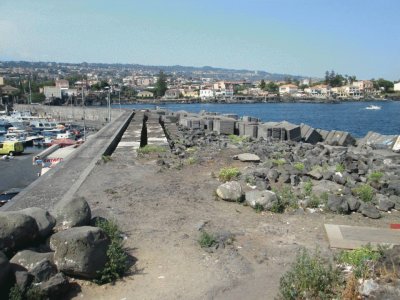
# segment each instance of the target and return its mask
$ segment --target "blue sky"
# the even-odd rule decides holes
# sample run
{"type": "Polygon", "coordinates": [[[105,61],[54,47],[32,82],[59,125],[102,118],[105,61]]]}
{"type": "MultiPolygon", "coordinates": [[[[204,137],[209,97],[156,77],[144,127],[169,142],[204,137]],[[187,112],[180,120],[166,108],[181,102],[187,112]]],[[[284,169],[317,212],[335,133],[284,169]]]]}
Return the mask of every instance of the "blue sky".
{"type": "Polygon", "coordinates": [[[211,66],[323,77],[326,70],[330,70],[364,79],[384,77],[393,80],[400,79],[400,0],[272,0],[204,0],[200,1],[188,0],[116,0],[112,1],[90,0],[0,0],[0,60],[12,60],[75,62],[134,63],[154,65],[164,65],[211,66]]]}

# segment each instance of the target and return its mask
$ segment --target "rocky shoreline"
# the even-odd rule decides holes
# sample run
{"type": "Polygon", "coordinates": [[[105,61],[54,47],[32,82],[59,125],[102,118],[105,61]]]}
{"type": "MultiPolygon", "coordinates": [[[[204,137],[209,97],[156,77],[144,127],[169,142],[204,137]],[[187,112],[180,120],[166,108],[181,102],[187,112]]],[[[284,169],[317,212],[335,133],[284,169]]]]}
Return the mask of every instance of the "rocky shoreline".
{"type": "MultiPolygon", "coordinates": [[[[247,203],[254,207],[262,207],[270,210],[279,198],[275,194],[282,194],[282,186],[287,185],[292,186],[291,199],[281,200],[292,202],[285,205],[297,208],[325,209],[333,212],[346,214],[357,211],[370,218],[380,218],[382,213],[400,209],[400,155],[392,150],[399,136],[384,136],[371,132],[364,138],[357,141],[347,132],[327,132],[314,129],[304,124],[298,125],[283,122],[262,124],[250,117],[240,120],[229,119],[229,115],[225,117],[214,115],[210,119],[208,114],[196,115],[185,113],[162,112],[162,120],[173,120],[164,124],[173,152],[179,159],[202,160],[208,151],[215,151],[226,148],[236,148],[256,157],[239,159],[254,162],[254,166],[236,178],[242,186],[251,187],[248,193],[240,189],[240,195],[234,192],[232,197],[224,196],[219,198],[230,201],[236,201],[244,195],[247,203]],[[202,154],[198,157],[188,156],[188,152],[191,148],[202,154]],[[210,130],[210,120],[212,121],[217,132],[210,130]],[[266,191],[272,191],[273,197],[265,197],[266,191]],[[240,135],[234,135],[236,127],[240,135]],[[186,125],[176,125],[173,121],[186,125]]],[[[221,186],[216,194],[223,195],[222,189],[228,194],[239,187],[229,182],[221,186]]],[[[174,164],[167,159],[158,163],[168,166],[174,164]]]]}

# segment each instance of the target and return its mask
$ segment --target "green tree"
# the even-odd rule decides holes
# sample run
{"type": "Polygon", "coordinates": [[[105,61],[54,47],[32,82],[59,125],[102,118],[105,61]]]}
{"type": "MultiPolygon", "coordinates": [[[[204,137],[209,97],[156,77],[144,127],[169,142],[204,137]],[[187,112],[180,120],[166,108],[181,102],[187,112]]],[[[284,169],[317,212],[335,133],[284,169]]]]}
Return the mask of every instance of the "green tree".
{"type": "Polygon", "coordinates": [[[265,90],[266,86],[265,80],[263,78],[260,83],[259,88],[262,88],[260,89],[265,90]]]}
{"type": "Polygon", "coordinates": [[[266,90],[269,92],[273,93],[277,93],[279,89],[279,86],[273,82],[272,81],[267,84],[266,85],[266,90]]]}
{"type": "Polygon", "coordinates": [[[166,75],[161,71],[160,70],[158,77],[155,88],[156,95],[157,97],[161,97],[164,96],[167,89],[167,84],[166,75]]]}
{"type": "Polygon", "coordinates": [[[374,87],[385,90],[383,91],[385,92],[389,92],[394,87],[394,83],[390,81],[386,80],[382,78],[381,78],[374,82],[374,87]]]}

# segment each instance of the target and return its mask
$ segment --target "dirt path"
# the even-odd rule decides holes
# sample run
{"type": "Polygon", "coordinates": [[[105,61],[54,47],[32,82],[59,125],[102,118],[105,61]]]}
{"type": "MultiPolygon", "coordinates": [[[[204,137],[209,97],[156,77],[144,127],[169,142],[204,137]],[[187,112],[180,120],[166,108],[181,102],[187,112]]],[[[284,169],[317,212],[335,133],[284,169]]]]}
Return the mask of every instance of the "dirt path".
{"type": "Polygon", "coordinates": [[[90,283],[80,281],[81,291],[76,295],[77,299],[274,299],[278,291],[279,279],[294,258],[299,247],[314,249],[318,246],[323,255],[332,255],[323,228],[324,223],[348,224],[385,226],[394,215],[377,221],[365,218],[358,214],[347,216],[317,213],[287,213],[283,214],[257,213],[252,209],[238,204],[215,200],[213,192],[220,183],[210,175],[213,170],[216,174],[221,166],[236,164],[242,169],[246,168],[246,164],[231,160],[234,150],[228,150],[213,157],[205,163],[184,166],[178,170],[173,168],[161,170],[152,158],[148,159],[114,160],[97,166],[78,192],[87,198],[94,214],[104,216],[115,220],[126,235],[125,245],[137,260],[134,266],[134,273],[113,285],[97,286],[90,283]],[[208,252],[201,248],[197,241],[200,235],[199,227],[217,236],[226,242],[212,252],[208,252]]]}

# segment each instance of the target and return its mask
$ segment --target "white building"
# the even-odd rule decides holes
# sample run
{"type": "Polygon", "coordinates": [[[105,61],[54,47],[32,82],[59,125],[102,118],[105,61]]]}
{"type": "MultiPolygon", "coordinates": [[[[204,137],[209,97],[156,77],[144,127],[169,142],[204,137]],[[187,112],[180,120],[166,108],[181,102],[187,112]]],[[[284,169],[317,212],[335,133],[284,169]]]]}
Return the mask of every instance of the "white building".
{"type": "Polygon", "coordinates": [[[305,93],[314,96],[329,96],[331,93],[331,87],[327,85],[321,84],[322,85],[311,86],[313,87],[305,88],[304,91],[305,93]]]}
{"type": "Polygon", "coordinates": [[[400,91],[400,82],[396,83],[394,85],[394,91],[400,91]]]}
{"type": "Polygon", "coordinates": [[[279,87],[279,94],[283,95],[284,94],[294,94],[298,92],[298,87],[295,85],[291,84],[287,84],[279,87]]]}
{"type": "Polygon", "coordinates": [[[55,98],[60,98],[61,100],[61,89],[60,87],[52,86],[44,86],[44,92],[43,92],[46,98],[46,99],[55,98]]]}
{"type": "Polygon", "coordinates": [[[200,97],[203,101],[204,100],[215,98],[216,95],[214,90],[212,89],[201,89],[200,92],[200,97]]]}
{"type": "Polygon", "coordinates": [[[0,77],[0,86],[3,86],[4,84],[4,78],[2,77],[0,77]]]}

